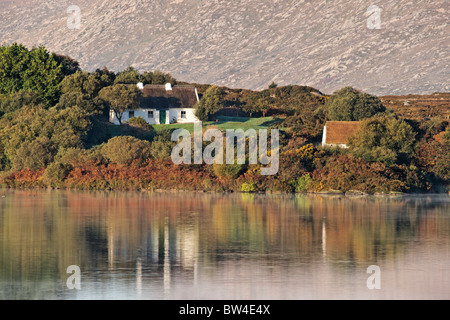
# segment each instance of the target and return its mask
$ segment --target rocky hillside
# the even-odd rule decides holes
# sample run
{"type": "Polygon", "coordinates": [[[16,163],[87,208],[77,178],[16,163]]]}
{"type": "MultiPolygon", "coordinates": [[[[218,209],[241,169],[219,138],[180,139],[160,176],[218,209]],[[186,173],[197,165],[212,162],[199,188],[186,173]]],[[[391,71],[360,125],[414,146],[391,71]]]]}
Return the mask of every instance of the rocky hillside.
{"type": "Polygon", "coordinates": [[[92,70],[105,66],[118,72],[130,65],[142,70],[159,70],[172,73],[179,80],[253,89],[264,89],[272,80],[279,84],[299,84],[312,86],[327,94],[348,84],[377,95],[421,93],[450,90],[448,78],[450,33],[448,0],[377,0],[196,0],[24,0],[20,1],[0,0],[0,43],[18,42],[30,46],[43,44],[52,51],[72,56],[79,61],[83,69],[92,70]],[[81,29],[71,29],[67,27],[68,18],[67,7],[77,4],[81,11],[81,29]],[[380,29],[367,28],[367,9],[374,4],[380,7],[380,29]]]}

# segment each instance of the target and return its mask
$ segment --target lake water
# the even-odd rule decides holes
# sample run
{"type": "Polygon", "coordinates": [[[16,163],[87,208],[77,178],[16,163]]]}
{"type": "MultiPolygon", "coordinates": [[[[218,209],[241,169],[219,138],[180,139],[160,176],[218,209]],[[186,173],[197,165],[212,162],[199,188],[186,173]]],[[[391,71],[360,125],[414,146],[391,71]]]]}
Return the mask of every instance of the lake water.
{"type": "Polygon", "coordinates": [[[38,191],[0,190],[0,299],[271,299],[450,299],[450,197],[446,195],[413,195],[394,198],[349,198],[334,196],[176,193],[38,191]],[[66,271],[71,264],[80,267],[80,290],[68,288],[66,283],[71,274],[66,271]],[[376,266],[380,269],[373,274],[367,272],[368,266],[376,266]],[[380,289],[368,289],[368,277],[371,284],[380,284],[380,289]]]}

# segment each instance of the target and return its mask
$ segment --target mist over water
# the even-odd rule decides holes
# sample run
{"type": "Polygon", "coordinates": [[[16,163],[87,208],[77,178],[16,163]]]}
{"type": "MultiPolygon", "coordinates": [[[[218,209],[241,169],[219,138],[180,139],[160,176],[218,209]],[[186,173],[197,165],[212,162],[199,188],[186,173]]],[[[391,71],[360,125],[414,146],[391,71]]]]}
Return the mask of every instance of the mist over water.
{"type": "Polygon", "coordinates": [[[348,198],[337,196],[175,193],[50,191],[22,191],[0,190],[0,299],[292,299],[450,299],[450,199],[449,195],[416,195],[386,198],[348,198]],[[367,286],[367,268],[372,265],[379,266],[381,274],[381,289],[369,290],[367,286]],[[70,265],[80,266],[81,290],[69,290],[66,283],[70,275],[66,271],[70,265]]]}

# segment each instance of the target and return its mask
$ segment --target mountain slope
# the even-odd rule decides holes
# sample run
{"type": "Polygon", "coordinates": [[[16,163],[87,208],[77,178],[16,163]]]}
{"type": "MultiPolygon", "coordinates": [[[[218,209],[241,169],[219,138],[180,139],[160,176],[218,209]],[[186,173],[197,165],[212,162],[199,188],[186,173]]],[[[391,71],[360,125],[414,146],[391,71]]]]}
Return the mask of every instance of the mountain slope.
{"type": "Polygon", "coordinates": [[[74,1],[32,0],[17,2],[1,0],[0,9],[0,42],[19,42],[30,46],[44,44],[49,50],[72,56],[79,61],[83,69],[92,70],[105,66],[118,72],[130,65],[142,70],[159,70],[172,73],[179,80],[255,89],[265,88],[272,80],[279,84],[295,84],[310,85],[328,94],[348,84],[378,95],[392,94],[427,93],[437,91],[449,91],[449,59],[450,29],[448,24],[449,2],[445,0],[435,1],[424,0],[408,1],[380,0],[375,3],[381,8],[381,29],[368,29],[366,10],[374,1],[352,0],[208,0],[78,0],[77,4],[81,10],[81,30],[69,29],[67,9],[74,1]]]}

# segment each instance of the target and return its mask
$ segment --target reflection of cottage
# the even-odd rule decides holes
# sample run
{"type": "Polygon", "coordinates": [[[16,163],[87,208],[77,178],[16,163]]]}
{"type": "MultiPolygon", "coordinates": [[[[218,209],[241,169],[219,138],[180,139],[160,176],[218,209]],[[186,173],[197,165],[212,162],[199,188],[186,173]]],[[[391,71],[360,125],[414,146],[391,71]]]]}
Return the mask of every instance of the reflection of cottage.
{"type": "MultiPolygon", "coordinates": [[[[169,82],[165,85],[143,85],[139,82],[138,87],[142,90],[143,98],[139,109],[130,110],[124,111],[122,120],[126,121],[134,117],[141,117],[150,124],[190,123],[198,121],[195,115],[194,105],[199,101],[197,90],[194,86],[182,85],[172,86],[169,82]]],[[[113,110],[110,110],[110,122],[116,124],[120,124],[113,110]]]]}
{"type": "Polygon", "coordinates": [[[359,128],[361,122],[357,121],[327,121],[324,127],[323,134],[322,142],[322,146],[335,146],[343,148],[347,148],[348,138],[353,135],[355,131],[359,128]]]}

